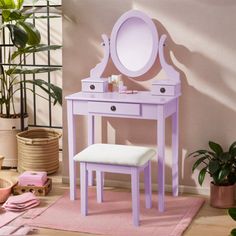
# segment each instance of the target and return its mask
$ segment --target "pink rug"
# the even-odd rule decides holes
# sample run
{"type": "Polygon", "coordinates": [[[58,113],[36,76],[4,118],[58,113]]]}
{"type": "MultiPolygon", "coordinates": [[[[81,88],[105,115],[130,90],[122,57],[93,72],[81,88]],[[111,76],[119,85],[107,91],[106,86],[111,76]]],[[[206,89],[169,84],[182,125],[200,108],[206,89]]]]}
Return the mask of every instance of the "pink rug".
{"type": "Polygon", "coordinates": [[[123,236],[129,235],[136,236],[141,236],[145,235],[152,236],[180,236],[189,225],[205,201],[199,198],[191,197],[178,197],[166,196],[165,205],[166,203],[166,209],[164,213],[159,213],[157,209],[157,194],[153,194],[153,209],[145,209],[144,194],[141,194],[141,205],[140,226],[135,228],[132,224],[131,201],[131,193],[127,192],[104,191],[104,202],[100,204],[96,202],[96,194],[95,189],[89,189],[89,215],[83,218],[80,214],[80,200],[70,201],[69,198],[68,191],[64,196],[58,200],[39,216],[29,222],[30,225],[38,227],[50,228],[63,230],[84,232],[97,234],[123,236]]]}

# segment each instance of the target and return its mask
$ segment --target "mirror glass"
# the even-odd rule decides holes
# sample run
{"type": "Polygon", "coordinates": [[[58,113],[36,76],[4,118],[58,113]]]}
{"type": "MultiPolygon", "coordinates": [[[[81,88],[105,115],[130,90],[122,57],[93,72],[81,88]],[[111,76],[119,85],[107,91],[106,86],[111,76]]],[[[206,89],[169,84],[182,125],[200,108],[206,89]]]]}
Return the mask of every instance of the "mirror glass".
{"type": "Polygon", "coordinates": [[[154,24],[151,19],[144,15],[135,14],[135,17],[132,13],[131,15],[119,19],[113,29],[111,37],[111,56],[114,63],[121,73],[132,77],[139,76],[147,72],[151,67],[155,61],[157,55],[158,45],[158,37],[156,29],[154,24]]]}
{"type": "Polygon", "coordinates": [[[138,18],[131,18],[127,19],[118,32],[116,40],[116,52],[119,60],[121,64],[129,70],[133,71],[137,71],[141,69],[146,65],[150,58],[152,51],[153,45],[153,41],[152,34],[146,23],[142,20],[138,18]]]}

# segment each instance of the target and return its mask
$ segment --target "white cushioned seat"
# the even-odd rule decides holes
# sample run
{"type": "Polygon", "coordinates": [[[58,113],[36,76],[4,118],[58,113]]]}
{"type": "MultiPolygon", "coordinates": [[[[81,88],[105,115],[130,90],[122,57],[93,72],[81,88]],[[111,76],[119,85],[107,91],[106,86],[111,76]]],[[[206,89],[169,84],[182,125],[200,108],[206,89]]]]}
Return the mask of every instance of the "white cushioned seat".
{"type": "Polygon", "coordinates": [[[75,156],[74,159],[75,161],[86,162],[98,163],[109,164],[119,165],[136,166],[141,166],[145,164],[146,162],[150,160],[155,156],[156,152],[154,149],[146,147],[136,146],[121,145],[111,144],[94,144],[89,146],[75,156]]]}

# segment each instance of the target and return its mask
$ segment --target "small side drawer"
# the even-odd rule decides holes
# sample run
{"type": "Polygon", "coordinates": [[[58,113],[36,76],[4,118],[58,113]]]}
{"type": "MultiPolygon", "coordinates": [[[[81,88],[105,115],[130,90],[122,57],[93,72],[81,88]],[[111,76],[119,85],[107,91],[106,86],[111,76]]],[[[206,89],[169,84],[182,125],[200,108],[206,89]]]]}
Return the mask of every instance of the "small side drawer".
{"type": "Polygon", "coordinates": [[[89,102],[88,105],[88,111],[94,113],[113,114],[125,115],[132,116],[139,116],[140,114],[140,104],[135,104],[119,103],[101,102],[89,102]]]}
{"type": "Polygon", "coordinates": [[[180,84],[172,85],[156,84],[152,84],[152,86],[151,91],[152,95],[165,96],[174,96],[179,95],[180,91],[180,84]]]}
{"type": "Polygon", "coordinates": [[[82,91],[85,92],[98,92],[102,93],[107,91],[107,87],[108,83],[106,80],[100,79],[95,80],[89,79],[85,79],[83,80],[82,81],[82,91]]]}

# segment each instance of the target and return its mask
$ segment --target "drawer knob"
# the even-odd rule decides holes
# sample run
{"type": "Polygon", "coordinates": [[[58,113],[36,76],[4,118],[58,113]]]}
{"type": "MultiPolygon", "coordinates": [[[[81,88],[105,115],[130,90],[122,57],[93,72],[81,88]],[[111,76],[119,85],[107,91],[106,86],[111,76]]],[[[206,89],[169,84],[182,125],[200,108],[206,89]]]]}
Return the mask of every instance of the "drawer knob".
{"type": "Polygon", "coordinates": [[[90,89],[93,90],[95,89],[95,85],[91,84],[93,85],[90,85],[90,89]]]}
{"type": "Polygon", "coordinates": [[[111,106],[111,111],[116,111],[116,107],[115,106],[111,106]]]}
{"type": "Polygon", "coordinates": [[[166,89],[162,87],[161,89],[160,87],[160,92],[163,93],[165,93],[166,89]]]}

